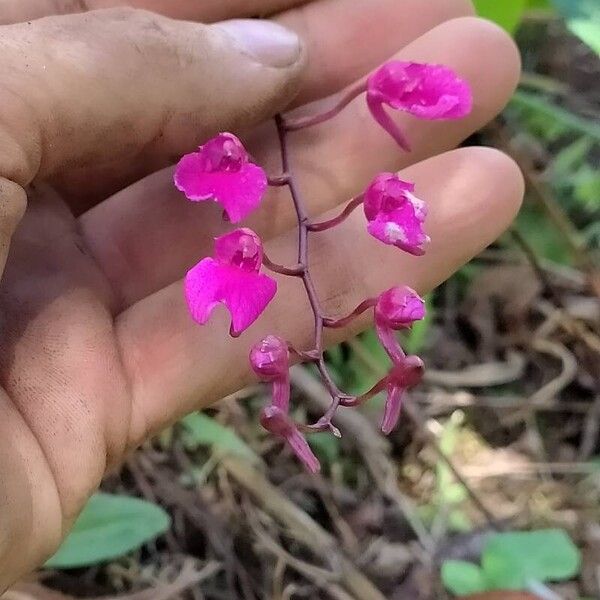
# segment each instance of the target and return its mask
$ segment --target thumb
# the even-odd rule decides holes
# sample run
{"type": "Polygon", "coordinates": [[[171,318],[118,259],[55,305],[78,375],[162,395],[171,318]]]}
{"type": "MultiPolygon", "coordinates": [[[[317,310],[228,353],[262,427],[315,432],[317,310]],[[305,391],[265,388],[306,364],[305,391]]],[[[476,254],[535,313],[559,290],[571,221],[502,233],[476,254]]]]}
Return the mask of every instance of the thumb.
{"type": "Polygon", "coordinates": [[[297,35],[272,22],[261,20],[235,20],[209,25],[173,20],[146,11],[131,9],[113,9],[49,18],[0,28],[0,175],[23,186],[36,179],[60,175],[68,169],[97,169],[116,164],[120,171],[136,168],[149,171],[161,167],[217,131],[251,126],[283,108],[295,94],[305,61],[303,47],[297,35]]]}

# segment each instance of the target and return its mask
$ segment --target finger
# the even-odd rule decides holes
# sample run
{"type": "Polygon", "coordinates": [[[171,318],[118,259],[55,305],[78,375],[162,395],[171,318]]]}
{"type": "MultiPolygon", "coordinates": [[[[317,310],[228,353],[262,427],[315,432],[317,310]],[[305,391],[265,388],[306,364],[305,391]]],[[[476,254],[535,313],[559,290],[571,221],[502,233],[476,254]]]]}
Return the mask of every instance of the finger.
{"type": "Polygon", "coordinates": [[[401,0],[322,0],[283,13],[276,18],[278,22],[297,32],[305,42],[310,60],[310,67],[304,76],[301,91],[294,103],[298,105],[333,94],[360,77],[403,47],[437,25],[458,17],[472,15],[474,11],[471,0],[401,0]]]}
{"type": "MultiPolygon", "coordinates": [[[[473,114],[469,118],[453,123],[434,124],[410,119],[403,120],[413,145],[412,154],[401,154],[391,139],[377,126],[366,112],[363,98],[356,101],[331,123],[290,135],[296,176],[313,215],[325,211],[360,192],[376,172],[399,169],[419,157],[429,156],[454,146],[493,117],[509,99],[518,76],[518,59],[512,42],[499,28],[478,19],[464,18],[446,23],[429,32],[401,51],[398,57],[433,62],[444,62],[465,76],[472,84],[475,101],[473,114]]],[[[180,278],[186,270],[202,256],[211,251],[212,239],[222,228],[219,211],[213,206],[187,202],[173,187],[171,171],[166,171],[152,176],[97,207],[82,217],[81,227],[91,251],[117,290],[121,306],[126,306],[180,278]]],[[[285,190],[270,193],[260,210],[247,224],[265,237],[275,236],[293,225],[294,214],[285,190]]],[[[272,134],[256,141],[253,152],[272,174],[279,171],[279,150],[272,134]]]]}
{"type": "MultiPolygon", "coordinates": [[[[469,0],[430,0],[425,5],[419,0],[362,0],[320,0],[306,5],[301,9],[288,11],[277,17],[287,26],[299,32],[305,32],[310,42],[306,50],[310,59],[301,83],[300,103],[321,98],[348,84],[401,47],[436,25],[448,19],[468,14],[472,11],[469,0]]],[[[63,177],[53,182],[64,196],[75,200],[81,196],[81,191],[83,187],[91,205],[95,199],[102,200],[152,171],[156,171],[161,165],[149,164],[142,156],[129,171],[118,161],[92,173],[87,169],[70,172],[68,177],[63,177]]]]}
{"type": "Polygon", "coordinates": [[[296,35],[266,21],[240,20],[211,26],[172,20],[147,12],[127,8],[36,20],[29,25],[5,26],[0,43],[1,106],[0,127],[0,175],[23,186],[35,179],[46,178],[68,169],[118,162],[124,171],[129,161],[143,157],[148,164],[161,165],[220,129],[234,129],[263,119],[287,103],[294,92],[304,63],[301,43],[296,35]]]}
{"type": "Polygon", "coordinates": [[[153,11],[173,18],[209,22],[241,17],[264,16],[301,4],[308,0],[204,0],[200,2],[196,0],[1,0],[0,5],[0,25],[22,22],[53,15],[77,13],[106,8],[129,6],[153,11]]]}
{"type": "MultiPolygon", "coordinates": [[[[360,301],[398,283],[405,283],[425,293],[446,278],[458,267],[494,240],[508,225],[518,209],[523,193],[523,184],[519,170],[511,160],[497,151],[481,148],[469,148],[446,153],[411,167],[401,173],[401,178],[415,181],[422,197],[429,203],[428,232],[433,240],[426,256],[415,258],[378,243],[366,233],[364,218],[358,210],[341,228],[311,236],[312,271],[321,300],[329,314],[346,314],[360,301]]],[[[310,347],[313,326],[307,301],[301,283],[293,278],[279,278],[279,294],[262,317],[241,339],[233,340],[227,337],[227,319],[224,311],[217,311],[207,326],[199,327],[191,321],[184,302],[181,282],[176,283],[138,303],[118,318],[116,327],[134,395],[133,437],[135,441],[189,411],[208,404],[248,382],[247,352],[250,346],[267,333],[278,333],[300,348],[310,347]]],[[[295,232],[290,231],[274,241],[268,248],[269,254],[282,260],[293,257],[297,241],[295,232]]],[[[356,327],[336,335],[346,336],[356,332],[356,327]]],[[[363,319],[357,327],[365,327],[363,319]]]]}
{"type": "Polygon", "coordinates": [[[2,275],[8,254],[9,249],[12,236],[25,211],[27,201],[25,192],[22,187],[10,181],[0,177],[0,281],[2,275]]]}

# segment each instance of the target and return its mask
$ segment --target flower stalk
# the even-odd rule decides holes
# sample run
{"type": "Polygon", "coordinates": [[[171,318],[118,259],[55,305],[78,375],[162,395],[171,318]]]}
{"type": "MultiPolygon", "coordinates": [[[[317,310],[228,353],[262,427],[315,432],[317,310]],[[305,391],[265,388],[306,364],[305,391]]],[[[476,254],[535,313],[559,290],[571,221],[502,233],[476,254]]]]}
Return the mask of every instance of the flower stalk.
{"type": "Polygon", "coordinates": [[[261,423],[265,429],[284,440],[309,471],[316,473],[320,466],[305,437],[305,433],[328,431],[338,437],[342,436],[332,421],[339,407],[356,407],[379,393],[386,393],[386,400],[380,428],[386,434],[391,433],[399,419],[406,392],[421,381],[425,365],[419,357],[405,355],[396,335],[397,331],[408,328],[425,316],[424,301],[408,286],[395,286],[376,297],[364,299],[352,312],[343,316],[329,316],[321,304],[309,264],[309,235],[329,230],[341,224],[361,206],[364,212],[367,233],[384,244],[416,256],[424,255],[429,239],[424,230],[427,211],[425,203],[415,195],[415,184],[401,180],[396,173],[381,173],[337,215],[324,221],[311,221],[290,158],[289,133],[315,126],[335,117],[354,100],[365,93],[367,106],[374,119],[406,152],[411,147],[404,133],[384,107],[402,111],[422,119],[452,119],[464,117],[471,110],[472,100],[469,85],[446,66],[393,61],[382,66],[364,81],[349,89],[332,109],[316,115],[293,119],[279,115],[275,117],[281,160],[281,173],[269,176],[252,158],[237,137],[230,133],[221,133],[194,152],[183,157],[175,171],[174,184],[193,202],[212,200],[222,205],[225,222],[238,223],[258,207],[268,187],[288,188],[297,221],[296,263],[292,265],[277,264],[266,255],[259,235],[250,229],[240,228],[216,238],[214,256],[202,259],[185,277],[185,295],[190,312],[196,323],[205,324],[217,304],[225,304],[231,315],[230,335],[237,337],[257,320],[277,293],[277,282],[261,271],[262,267],[276,274],[301,279],[312,313],[313,331],[311,348],[299,350],[278,335],[268,335],[252,347],[249,363],[259,378],[271,385],[272,400],[261,412],[261,423]],[[355,397],[340,390],[325,361],[325,329],[343,329],[370,309],[374,317],[376,334],[392,363],[389,373],[364,394],[355,397]],[[290,415],[290,354],[298,360],[314,364],[332,400],[324,414],[312,424],[297,424],[290,415]]]}

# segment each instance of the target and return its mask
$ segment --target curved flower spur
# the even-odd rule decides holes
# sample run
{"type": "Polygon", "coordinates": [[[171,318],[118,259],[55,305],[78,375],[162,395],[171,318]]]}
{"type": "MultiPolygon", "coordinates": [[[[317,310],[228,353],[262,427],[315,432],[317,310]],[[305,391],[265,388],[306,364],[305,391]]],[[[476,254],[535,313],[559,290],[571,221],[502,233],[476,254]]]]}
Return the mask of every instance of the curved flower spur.
{"type": "Polygon", "coordinates": [[[253,163],[239,139],[231,133],[222,133],[208,141],[195,152],[183,157],[176,168],[174,183],[191,201],[213,201],[222,205],[224,221],[240,222],[260,205],[269,184],[288,187],[298,222],[298,262],[291,266],[278,265],[265,258],[261,238],[250,229],[240,228],[216,238],[214,256],[203,258],[185,277],[185,297],[192,317],[198,324],[206,324],[218,303],[225,305],[231,316],[230,334],[237,337],[256,321],[277,293],[276,281],[260,272],[262,266],[281,275],[302,279],[314,317],[313,347],[307,350],[294,349],[280,336],[272,334],[257,342],[250,352],[250,364],[257,376],[272,386],[272,400],[261,412],[261,425],[284,441],[310,472],[318,472],[320,465],[303,434],[327,430],[340,436],[332,421],[338,406],[357,406],[379,392],[386,392],[386,402],[380,428],[388,435],[397,424],[406,391],[421,382],[424,368],[423,361],[418,356],[406,356],[395,333],[425,317],[425,303],[414,290],[402,285],[391,288],[377,297],[364,300],[348,315],[336,318],[326,314],[321,304],[309,269],[308,236],[334,227],[341,223],[359,206],[363,205],[367,232],[381,242],[416,256],[423,255],[430,240],[424,229],[427,213],[426,203],[415,194],[415,185],[391,173],[378,173],[362,194],[351,200],[339,215],[327,221],[315,222],[310,220],[291,169],[288,142],[290,132],[320,124],[332,118],[363,93],[372,116],[394,139],[403,150],[410,151],[409,141],[384,107],[406,112],[418,119],[459,119],[472,111],[472,94],[469,84],[446,66],[397,61],[392,61],[380,67],[362,83],[352,88],[332,110],[296,120],[277,116],[276,123],[281,147],[282,173],[269,178],[261,167],[253,163]],[[339,390],[324,361],[324,329],[344,327],[367,310],[373,310],[376,331],[380,342],[392,361],[390,372],[364,395],[355,398],[339,390]],[[290,384],[289,371],[291,354],[301,360],[314,363],[331,397],[330,407],[315,423],[308,425],[295,423],[290,414],[290,384]]]}

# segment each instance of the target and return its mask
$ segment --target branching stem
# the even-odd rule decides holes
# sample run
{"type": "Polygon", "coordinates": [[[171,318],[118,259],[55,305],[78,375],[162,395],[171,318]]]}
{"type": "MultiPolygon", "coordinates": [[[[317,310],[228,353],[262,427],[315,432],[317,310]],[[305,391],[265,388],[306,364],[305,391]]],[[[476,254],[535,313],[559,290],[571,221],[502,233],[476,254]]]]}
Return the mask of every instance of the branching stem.
{"type": "MultiPolygon", "coordinates": [[[[289,267],[275,263],[264,255],[263,262],[266,267],[275,272],[286,276],[299,277],[302,281],[313,313],[314,325],[313,348],[307,351],[291,350],[302,359],[312,362],[316,365],[324,384],[332,398],[329,408],[317,422],[311,425],[301,426],[301,430],[311,432],[328,430],[339,436],[339,431],[334,427],[331,421],[338,407],[342,405],[349,406],[356,402],[355,398],[340,391],[326,365],[323,354],[324,350],[323,332],[326,327],[333,328],[343,327],[374,304],[372,299],[365,301],[346,317],[337,319],[326,316],[321,305],[311,273],[308,258],[308,236],[310,231],[321,231],[337,224],[342,221],[358,206],[362,203],[362,196],[353,199],[341,214],[330,221],[314,224],[310,223],[308,213],[295,180],[290,162],[288,138],[288,132],[300,128],[297,122],[291,125],[285,121],[280,114],[275,118],[280,145],[282,174],[268,179],[271,186],[288,186],[296,214],[298,226],[297,264],[289,267]]],[[[355,91],[354,97],[361,92],[355,91]]],[[[346,104],[351,100],[346,99],[346,104]]]]}

